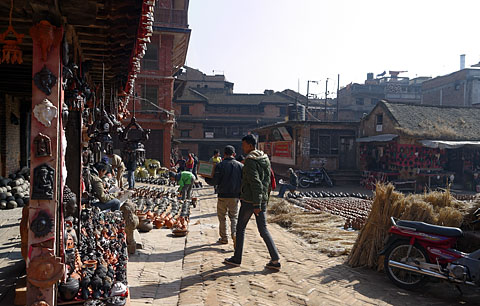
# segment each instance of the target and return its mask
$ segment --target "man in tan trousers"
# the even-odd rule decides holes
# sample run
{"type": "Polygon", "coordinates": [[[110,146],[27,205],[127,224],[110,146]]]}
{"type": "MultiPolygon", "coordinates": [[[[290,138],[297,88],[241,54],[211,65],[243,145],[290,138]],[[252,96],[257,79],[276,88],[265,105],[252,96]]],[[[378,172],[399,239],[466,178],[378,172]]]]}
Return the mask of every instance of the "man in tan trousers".
{"type": "Polygon", "coordinates": [[[228,242],[226,219],[227,213],[230,220],[230,230],[232,239],[235,247],[235,237],[238,213],[241,181],[243,164],[235,160],[235,148],[229,144],[224,150],[224,158],[222,162],[218,163],[215,167],[215,171],[213,179],[206,182],[217,187],[218,194],[217,209],[217,213],[219,221],[219,233],[220,237],[217,242],[223,244],[227,244],[228,242]]]}
{"type": "Polygon", "coordinates": [[[108,157],[109,157],[112,168],[112,175],[114,175],[118,183],[118,188],[123,188],[123,175],[126,169],[126,168],[120,156],[112,153],[113,152],[109,152],[108,157]]]}

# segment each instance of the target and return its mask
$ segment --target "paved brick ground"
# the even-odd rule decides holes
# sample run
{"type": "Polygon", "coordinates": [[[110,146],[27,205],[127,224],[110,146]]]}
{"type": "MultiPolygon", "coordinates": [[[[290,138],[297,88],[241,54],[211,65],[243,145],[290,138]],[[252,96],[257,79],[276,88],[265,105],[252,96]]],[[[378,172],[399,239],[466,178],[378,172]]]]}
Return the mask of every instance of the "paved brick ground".
{"type": "Polygon", "coordinates": [[[263,268],[268,259],[268,253],[263,241],[257,232],[253,217],[248,226],[242,266],[237,268],[226,266],[222,263],[223,259],[232,255],[233,246],[214,244],[218,237],[218,221],[216,217],[216,198],[211,188],[200,190],[201,202],[197,209],[192,209],[190,232],[186,238],[172,237],[170,231],[165,229],[151,231],[141,235],[146,247],[130,258],[128,270],[132,305],[455,305],[479,305],[480,292],[477,288],[463,287],[465,293],[461,297],[452,285],[443,283],[429,285],[423,292],[410,292],[399,289],[390,283],[385,274],[365,269],[353,269],[344,264],[345,257],[333,258],[319,253],[311,248],[298,237],[275,225],[268,225],[281,255],[282,268],[281,272],[271,272],[263,268]]]}
{"type": "Polygon", "coordinates": [[[17,208],[10,210],[0,210],[0,305],[13,305],[14,295],[14,287],[18,277],[24,273],[25,265],[20,250],[20,236],[19,227],[22,208],[17,208]]]}

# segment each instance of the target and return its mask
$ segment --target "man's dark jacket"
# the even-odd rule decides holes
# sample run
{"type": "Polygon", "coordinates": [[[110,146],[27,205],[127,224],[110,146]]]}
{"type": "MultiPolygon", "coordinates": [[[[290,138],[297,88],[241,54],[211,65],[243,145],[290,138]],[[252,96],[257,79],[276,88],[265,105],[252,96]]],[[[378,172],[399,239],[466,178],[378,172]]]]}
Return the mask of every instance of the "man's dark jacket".
{"type": "Polygon", "coordinates": [[[206,182],[212,185],[217,185],[218,198],[240,198],[241,187],[242,173],[243,164],[237,161],[232,157],[226,157],[222,162],[218,163],[215,167],[215,171],[214,176],[211,182],[206,182]]]}

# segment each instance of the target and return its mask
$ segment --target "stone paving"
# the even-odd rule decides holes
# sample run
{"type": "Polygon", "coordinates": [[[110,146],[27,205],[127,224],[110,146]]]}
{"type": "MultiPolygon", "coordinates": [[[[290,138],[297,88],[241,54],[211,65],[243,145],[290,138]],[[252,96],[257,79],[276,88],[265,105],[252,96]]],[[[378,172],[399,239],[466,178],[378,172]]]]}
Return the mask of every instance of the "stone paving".
{"type": "Polygon", "coordinates": [[[248,223],[242,267],[232,267],[222,264],[223,259],[232,255],[233,244],[219,245],[215,243],[218,238],[218,221],[216,215],[216,197],[210,187],[199,191],[202,200],[197,208],[192,209],[190,231],[187,237],[172,237],[170,230],[162,229],[143,234],[144,249],[130,257],[128,271],[132,305],[451,305],[455,304],[468,305],[479,305],[480,291],[472,287],[462,287],[464,293],[461,297],[453,285],[444,283],[429,284],[423,291],[411,292],[399,289],[393,285],[383,273],[360,268],[353,269],[344,264],[346,257],[329,257],[314,250],[297,236],[274,224],[269,224],[269,228],[281,255],[282,271],[272,272],[263,268],[268,261],[268,253],[263,241],[257,232],[254,218],[248,223]]]}
{"type": "Polygon", "coordinates": [[[21,243],[19,227],[21,216],[22,208],[15,208],[17,209],[5,210],[0,210],[0,305],[13,305],[15,290],[14,290],[17,278],[24,274],[25,264],[21,256],[20,243],[21,243]]]}

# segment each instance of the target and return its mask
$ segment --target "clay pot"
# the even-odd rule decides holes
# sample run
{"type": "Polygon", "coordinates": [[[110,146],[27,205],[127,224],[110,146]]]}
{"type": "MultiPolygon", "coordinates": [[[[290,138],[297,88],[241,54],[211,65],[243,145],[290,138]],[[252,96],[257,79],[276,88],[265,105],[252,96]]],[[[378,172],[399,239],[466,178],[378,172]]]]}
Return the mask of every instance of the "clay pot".
{"type": "Polygon", "coordinates": [[[156,219],[155,217],[154,223],[156,228],[158,229],[162,228],[164,224],[164,220],[158,217],[156,219]]]}
{"type": "Polygon", "coordinates": [[[145,219],[141,219],[138,226],[137,227],[140,232],[148,232],[153,229],[153,225],[151,220],[149,219],[143,218],[145,219]]]}
{"type": "Polygon", "coordinates": [[[149,210],[146,214],[146,218],[152,220],[154,219],[154,214],[149,210]]]}
{"type": "Polygon", "coordinates": [[[175,220],[171,219],[166,219],[165,222],[165,226],[170,229],[173,227],[174,223],[175,220]]]}
{"type": "Polygon", "coordinates": [[[84,263],[87,268],[93,268],[93,270],[95,270],[97,266],[97,260],[88,260],[84,261],[84,263]]]}
{"type": "Polygon", "coordinates": [[[61,299],[65,301],[69,301],[74,299],[77,296],[80,286],[79,280],[75,278],[71,277],[69,277],[65,283],[61,282],[58,287],[58,290],[60,294],[61,299]]]}

